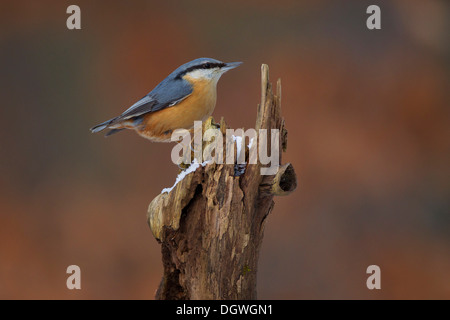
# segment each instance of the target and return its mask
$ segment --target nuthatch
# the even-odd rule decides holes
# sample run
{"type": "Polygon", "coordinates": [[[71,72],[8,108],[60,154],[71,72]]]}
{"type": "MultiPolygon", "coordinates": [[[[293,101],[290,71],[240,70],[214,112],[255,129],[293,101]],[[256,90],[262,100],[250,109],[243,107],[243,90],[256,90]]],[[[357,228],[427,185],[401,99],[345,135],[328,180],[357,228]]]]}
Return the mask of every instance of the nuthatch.
{"type": "Polygon", "coordinates": [[[111,130],[105,135],[108,136],[124,129],[132,129],[142,136],[153,141],[162,142],[170,142],[172,132],[177,129],[192,129],[195,120],[204,121],[212,114],[216,104],[216,85],[222,74],[240,65],[241,62],[226,63],[210,58],[199,58],[182,65],[175,70],[149,93],[119,116],[104,122],[90,129],[94,133],[107,128],[111,130]]]}

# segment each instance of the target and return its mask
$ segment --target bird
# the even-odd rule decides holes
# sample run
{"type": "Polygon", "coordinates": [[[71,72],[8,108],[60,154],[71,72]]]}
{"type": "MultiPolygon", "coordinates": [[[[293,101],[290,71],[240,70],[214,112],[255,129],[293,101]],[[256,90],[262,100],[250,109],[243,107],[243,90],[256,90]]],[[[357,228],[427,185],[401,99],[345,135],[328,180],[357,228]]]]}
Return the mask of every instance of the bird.
{"type": "Polygon", "coordinates": [[[105,129],[110,129],[105,136],[109,136],[125,129],[130,129],[135,131],[141,136],[155,142],[171,142],[171,133],[177,129],[192,129],[195,121],[205,121],[213,112],[215,108],[217,95],[216,90],[218,80],[226,72],[239,66],[243,62],[235,62],[227,63],[211,58],[198,58],[182,65],[176,69],[145,96],[130,107],[120,115],[97,125],[89,129],[93,133],[99,132],[105,129]]]}

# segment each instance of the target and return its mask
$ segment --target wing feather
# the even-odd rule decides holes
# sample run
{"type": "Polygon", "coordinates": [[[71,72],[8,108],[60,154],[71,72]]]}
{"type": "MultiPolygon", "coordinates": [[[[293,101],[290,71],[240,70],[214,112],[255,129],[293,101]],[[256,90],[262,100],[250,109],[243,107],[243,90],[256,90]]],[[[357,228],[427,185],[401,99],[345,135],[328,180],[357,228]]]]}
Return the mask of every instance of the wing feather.
{"type": "Polygon", "coordinates": [[[153,112],[174,106],[182,101],[192,93],[192,88],[186,80],[182,79],[176,79],[170,76],[164,80],[148,94],[134,104],[118,117],[113,120],[114,123],[135,117],[137,117],[150,112],[153,112]]]}

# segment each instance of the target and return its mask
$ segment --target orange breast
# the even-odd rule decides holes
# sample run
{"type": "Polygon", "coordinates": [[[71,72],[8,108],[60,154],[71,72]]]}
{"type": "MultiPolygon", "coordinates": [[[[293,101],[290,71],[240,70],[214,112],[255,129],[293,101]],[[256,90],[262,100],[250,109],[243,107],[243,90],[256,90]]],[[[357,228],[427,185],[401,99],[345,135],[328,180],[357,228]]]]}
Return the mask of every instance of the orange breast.
{"type": "Polygon", "coordinates": [[[136,129],[140,135],[151,140],[162,142],[169,142],[173,131],[180,128],[187,129],[191,129],[194,125],[194,121],[204,121],[211,115],[215,107],[216,101],[216,83],[212,81],[193,79],[185,79],[193,83],[193,92],[181,102],[174,106],[161,110],[147,114],[144,118],[141,127],[136,129]]]}

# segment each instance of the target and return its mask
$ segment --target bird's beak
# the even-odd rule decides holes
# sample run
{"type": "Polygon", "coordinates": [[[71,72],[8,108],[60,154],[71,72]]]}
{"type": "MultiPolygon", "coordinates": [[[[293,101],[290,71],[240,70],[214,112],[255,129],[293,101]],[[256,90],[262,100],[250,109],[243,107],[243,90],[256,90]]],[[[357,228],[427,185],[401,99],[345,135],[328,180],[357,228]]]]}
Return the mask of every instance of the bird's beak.
{"type": "Polygon", "coordinates": [[[233,62],[229,63],[226,63],[226,65],[220,69],[224,72],[226,72],[237,67],[243,63],[244,62],[233,62]]]}

